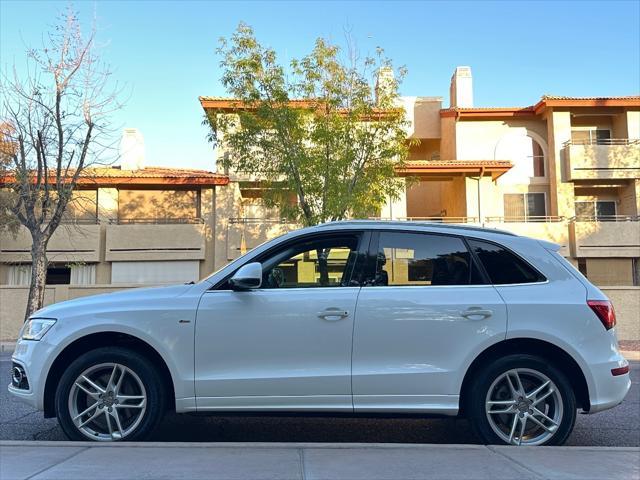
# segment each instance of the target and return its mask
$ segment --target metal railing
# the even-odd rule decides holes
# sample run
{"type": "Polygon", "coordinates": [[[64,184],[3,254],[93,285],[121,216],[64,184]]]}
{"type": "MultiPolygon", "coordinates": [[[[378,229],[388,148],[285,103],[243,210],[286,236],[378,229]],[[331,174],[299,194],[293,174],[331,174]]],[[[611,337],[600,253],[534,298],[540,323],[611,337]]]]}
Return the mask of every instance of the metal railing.
{"type": "Polygon", "coordinates": [[[159,225],[172,224],[200,224],[204,223],[204,219],[196,217],[174,218],[163,217],[161,218],[157,217],[155,218],[126,218],[110,219],[108,223],[113,224],[123,225],[128,224],[155,224],[159,225]]]}
{"type": "Polygon", "coordinates": [[[585,146],[590,145],[603,145],[607,146],[616,145],[640,145],[640,139],[636,139],[620,138],[599,139],[591,138],[593,139],[573,140],[569,140],[564,142],[563,146],[566,147],[573,145],[581,145],[585,146]]]}
{"type": "Polygon", "coordinates": [[[577,222],[635,222],[640,221],[640,216],[634,215],[577,215],[579,216],[572,217],[571,220],[577,222]]]}
{"type": "Polygon", "coordinates": [[[421,222],[438,223],[478,223],[478,217],[440,217],[434,216],[432,217],[397,217],[393,218],[389,217],[368,217],[368,220],[372,220],[389,221],[393,220],[398,221],[421,222]]]}
{"type": "Polygon", "coordinates": [[[230,224],[253,224],[251,225],[260,224],[288,224],[292,223],[291,221],[284,219],[265,218],[257,217],[232,217],[228,219],[230,224]]]}
{"type": "Polygon", "coordinates": [[[63,216],[59,224],[68,225],[95,225],[100,223],[97,217],[85,218],[81,218],[65,217],[63,216]]]}
{"type": "Polygon", "coordinates": [[[486,223],[551,223],[562,222],[566,220],[566,218],[562,216],[489,216],[484,219],[486,223]]]}

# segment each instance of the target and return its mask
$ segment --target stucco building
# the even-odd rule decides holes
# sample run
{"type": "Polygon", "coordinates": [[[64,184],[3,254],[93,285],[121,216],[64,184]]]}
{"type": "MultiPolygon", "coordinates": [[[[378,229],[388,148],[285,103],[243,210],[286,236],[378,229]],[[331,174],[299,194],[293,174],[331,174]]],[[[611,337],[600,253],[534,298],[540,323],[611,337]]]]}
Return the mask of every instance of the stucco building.
{"type": "MultiPolygon", "coordinates": [[[[473,103],[473,81],[470,67],[458,67],[451,78],[449,106],[443,106],[440,97],[403,97],[402,101],[410,124],[406,137],[419,139],[419,144],[412,147],[407,163],[396,175],[408,177],[407,186],[398,200],[386,204],[379,213],[381,218],[480,224],[562,244],[561,252],[595,283],[601,286],[639,286],[640,279],[640,97],[579,98],[544,96],[535,105],[523,107],[475,107],[473,103]]],[[[216,266],[220,266],[268,238],[295,226],[283,223],[275,212],[264,207],[256,177],[226,171],[232,180],[215,198],[220,232],[226,231],[225,239],[216,244],[216,266]]],[[[202,108],[220,110],[229,106],[231,99],[201,96],[202,108]]]]}

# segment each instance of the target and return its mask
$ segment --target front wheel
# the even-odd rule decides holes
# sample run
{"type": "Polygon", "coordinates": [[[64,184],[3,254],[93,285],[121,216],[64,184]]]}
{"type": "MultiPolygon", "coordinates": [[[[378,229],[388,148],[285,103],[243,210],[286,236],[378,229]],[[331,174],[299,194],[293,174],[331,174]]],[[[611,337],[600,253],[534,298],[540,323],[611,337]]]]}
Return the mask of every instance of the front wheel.
{"type": "Polygon", "coordinates": [[[564,374],[550,365],[548,361],[536,356],[519,354],[503,357],[482,370],[472,382],[466,398],[466,410],[474,432],[486,444],[538,445],[559,445],[564,443],[572,431],[576,417],[576,402],[574,393],[570,383],[564,374]]]}
{"type": "Polygon", "coordinates": [[[65,434],[73,440],[113,441],[125,440],[141,440],[150,435],[162,418],[165,404],[161,378],[149,360],[133,351],[119,347],[106,347],[90,351],[77,358],[63,374],[56,392],[56,412],[58,420],[65,434]]]}

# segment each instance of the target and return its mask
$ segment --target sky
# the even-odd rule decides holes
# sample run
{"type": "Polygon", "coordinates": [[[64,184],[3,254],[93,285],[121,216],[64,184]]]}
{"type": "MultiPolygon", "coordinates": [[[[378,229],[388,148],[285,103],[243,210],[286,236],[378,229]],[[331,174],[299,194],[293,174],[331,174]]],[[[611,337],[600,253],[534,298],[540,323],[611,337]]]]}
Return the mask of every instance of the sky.
{"type": "MultiPolygon", "coordinates": [[[[127,86],[127,105],[117,113],[113,123],[124,128],[139,128],[145,139],[146,165],[215,169],[214,148],[207,142],[198,95],[225,95],[216,50],[219,38],[231,36],[240,21],[251,25],[261,43],[273,47],[284,62],[309,53],[317,36],[344,46],[348,31],[362,54],[371,53],[380,45],[396,66],[404,65],[409,70],[400,93],[411,96],[442,96],[447,107],[450,76],[458,65],[472,66],[475,106],[524,106],[536,103],[542,95],[593,96],[637,95],[640,91],[640,1],[473,1],[348,2],[328,1],[249,2],[179,1],[81,1],[72,3],[87,27],[95,16],[98,29],[97,39],[104,60],[111,65],[115,79],[127,86]]],[[[0,0],[0,65],[3,70],[15,66],[19,72],[24,68],[26,47],[42,45],[43,34],[54,26],[57,14],[65,10],[69,2],[0,0]]]]}

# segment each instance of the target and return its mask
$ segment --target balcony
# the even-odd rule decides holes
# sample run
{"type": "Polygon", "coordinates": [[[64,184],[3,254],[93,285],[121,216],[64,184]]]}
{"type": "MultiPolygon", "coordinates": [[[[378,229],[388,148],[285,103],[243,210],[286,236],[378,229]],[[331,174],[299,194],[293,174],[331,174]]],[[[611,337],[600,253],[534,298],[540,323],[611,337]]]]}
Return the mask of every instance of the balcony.
{"type": "Polygon", "coordinates": [[[577,257],[640,257],[640,217],[634,216],[615,215],[617,216],[591,217],[575,217],[571,223],[569,231],[572,245],[572,256],[577,257]]]}
{"type": "Polygon", "coordinates": [[[227,260],[232,260],[270,239],[277,237],[297,228],[300,228],[300,225],[289,223],[283,220],[263,218],[235,217],[237,218],[230,218],[227,227],[227,236],[226,240],[227,260]]]}
{"type": "MultiPolygon", "coordinates": [[[[47,248],[47,257],[50,262],[62,262],[66,263],[77,262],[98,262],[100,257],[100,225],[95,222],[88,221],[84,222],[77,222],[61,223],[52,236],[47,248]]],[[[27,228],[21,227],[15,238],[9,233],[0,234],[0,263],[14,263],[31,262],[30,250],[32,243],[31,236],[27,228]]]]}
{"type": "Polygon", "coordinates": [[[565,142],[564,146],[566,169],[568,180],[609,179],[630,179],[640,177],[640,139],[593,139],[591,140],[565,142]]]}
{"type": "Polygon", "coordinates": [[[570,252],[570,247],[568,223],[564,217],[550,216],[539,217],[533,216],[527,217],[486,217],[483,227],[492,228],[511,232],[515,234],[552,242],[561,245],[559,253],[564,256],[569,256],[570,252]]]}
{"type": "Polygon", "coordinates": [[[203,260],[205,256],[205,225],[201,218],[142,218],[140,219],[121,219],[106,226],[106,238],[105,261],[140,261],[163,260],[203,260]]]}

